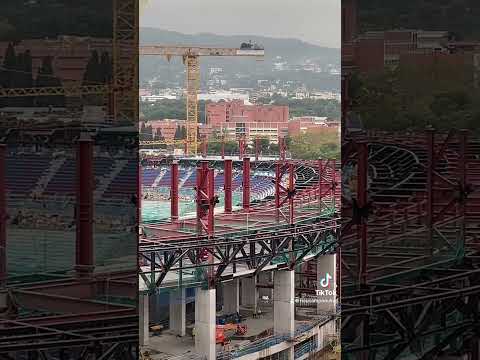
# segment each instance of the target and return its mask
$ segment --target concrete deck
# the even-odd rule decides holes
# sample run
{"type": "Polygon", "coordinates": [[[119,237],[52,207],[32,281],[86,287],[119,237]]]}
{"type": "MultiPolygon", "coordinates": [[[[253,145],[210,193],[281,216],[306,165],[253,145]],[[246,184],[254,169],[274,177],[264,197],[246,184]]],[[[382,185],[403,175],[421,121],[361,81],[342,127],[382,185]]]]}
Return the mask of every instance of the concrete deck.
{"type": "MultiPolygon", "coordinates": [[[[178,357],[183,359],[190,358],[196,359],[199,356],[195,354],[195,346],[194,339],[189,335],[182,337],[172,334],[169,330],[165,330],[159,335],[155,335],[151,334],[148,346],[144,347],[142,351],[149,351],[152,360],[168,359],[178,357]]],[[[224,348],[220,345],[216,346],[217,352],[226,351],[233,351],[249,344],[253,341],[260,339],[259,335],[273,328],[273,308],[270,306],[261,306],[262,314],[254,319],[251,311],[244,307],[240,307],[240,312],[244,320],[242,323],[247,325],[247,332],[245,336],[234,335],[234,331],[229,331],[226,335],[231,338],[231,343],[224,348]]],[[[298,328],[306,323],[305,321],[295,320],[295,327],[298,328]]],[[[187,334],[190,334],[194,323],[187,323],[187,334]]],[[[221,315],[220,311],[217,315],[221,315]]]]}

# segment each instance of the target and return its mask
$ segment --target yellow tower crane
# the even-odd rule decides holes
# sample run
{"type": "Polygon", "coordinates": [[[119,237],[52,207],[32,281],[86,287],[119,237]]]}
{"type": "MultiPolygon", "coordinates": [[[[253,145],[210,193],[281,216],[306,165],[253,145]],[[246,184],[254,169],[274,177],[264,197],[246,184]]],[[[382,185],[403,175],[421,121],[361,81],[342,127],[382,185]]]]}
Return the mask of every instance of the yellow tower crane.
{"type": "Polygon", "coordinates": [[[140,56],[165,56],[169,61],[172,57],[181,56],[186,67],[186,92],[187,134],[187,154],[197,154],[197,140],[198,118],[198,92],[200,84],[200,76],[199,57],[204,56],[246,56],[259,58],[263,58],[264,54],[264,50],[251,47],[246,49],[242,48],[228,48],[206,47],[176,46],[145,45],[140,47],[140,56]]]}

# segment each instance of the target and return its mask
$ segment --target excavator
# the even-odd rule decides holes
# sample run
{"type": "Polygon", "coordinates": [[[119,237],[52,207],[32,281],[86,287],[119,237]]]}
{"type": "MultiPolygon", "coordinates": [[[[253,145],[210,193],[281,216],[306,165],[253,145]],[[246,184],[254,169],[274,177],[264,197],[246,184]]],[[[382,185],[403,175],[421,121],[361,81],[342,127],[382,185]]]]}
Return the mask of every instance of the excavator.
{"type": "Polygon", "coordinates": [[[220,325],[216,325],[216,344],[220,344],[223,346],[231,341],[225,336],[225,332],[234,330],[236,335],[245,335],[247,331],[247,326],[244,324],[237,324],[229,323],[231,324],[220,325]]]}

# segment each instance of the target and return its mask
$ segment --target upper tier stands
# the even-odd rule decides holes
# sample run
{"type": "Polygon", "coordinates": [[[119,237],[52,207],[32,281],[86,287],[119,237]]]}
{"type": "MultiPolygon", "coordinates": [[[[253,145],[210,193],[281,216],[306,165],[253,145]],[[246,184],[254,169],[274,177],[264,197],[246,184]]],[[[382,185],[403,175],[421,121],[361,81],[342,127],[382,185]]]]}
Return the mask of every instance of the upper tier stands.
{"type": "MultiPolygon", "coordinates": [[[[6,186],[8,196],[26,196],[35,194],[37,196],[74,196],[76,191],[76,164],[75,159],[67,157],[56,157],[51,154],[45,153],[43,154],[9,154],[6,158],[6,186]]],[[[107,157],[96,157],[93,163],[94,181],[98,188],[99,183],[107,181],[106,191],[100,195],[105,198],[128,198],[137,193],[137,163],[135,159],[126,160],[107,157]],[[116,173],[114,169],[120,167],[120,171],[116,173]]]]}
{"type": "Polygon", "coordinates": [[[47,170],[49,166],[50,160],[48,157],[35,155],[12,156],[10,155],[6,157],[6,184],[8,193],[14,193],[25,194],[30,193],[35,186],[39,179],[47,170]]]}
{"type": "MultiPolygon", "coordinates": [[[[171,184],[171,171],[169,167],[165,167],[163,171],[159,168],[143,167],[142,186],[145,188],[157,188],[159,192],[164,188],[169,188],[171,184]]],[[[253,199],[261,199],[274,194],[274,184],[271,176],[259,175],[252,173],[251,186],[251,192],[253,199]]],[[[196,186],[197,174],[194,167],[187,169],[179,169],[179,184],[181,189],[192,189],[196,186]]],[[[232,185],[232,191],[242,191],[242,175],[239,171],[233,174],[232,185]]],[[[220,192],[224,189],[225,183],[225,178],[223,172],[217,172],[215,178],[215,191],[220,192]]]]}

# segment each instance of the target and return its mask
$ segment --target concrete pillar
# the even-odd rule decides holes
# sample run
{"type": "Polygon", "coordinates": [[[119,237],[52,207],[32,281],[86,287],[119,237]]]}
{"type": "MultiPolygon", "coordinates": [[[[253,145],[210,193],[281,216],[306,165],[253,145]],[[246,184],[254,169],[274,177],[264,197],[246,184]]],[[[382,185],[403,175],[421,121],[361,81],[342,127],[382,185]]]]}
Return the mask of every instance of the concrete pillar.
{"type": "Polygon", "coordinates": [[[223,314],[231,314],[239,312],[239,280],[235,279],[229,282],[223,283],[223,314]]]}
{"type": "Polygon", "coordinates": [[[278,334],[294,336],[294,297],[295,271],[275,271],[274,278],[274,333],[278,334]]]}
{"type": "Polygon", "coordinates": [[[195,349],[196,353],[206,357],[206,360],[216,360],[216,342],[215,338],[216,328],[216,289],[197,289],[195,300],[195,349]]]}
{"type": "Polygon", "coordinates": [[[146,293],[139,292],[139,304],[138,308],[139,314],[139,338],[140,346],[147,346],[149,343],[149,295],[146,293]]]}
{"type": "Polygon", "coordinates": [[[319,256],[317,260],[317,313],[334,313],[336,310],[336,304],[337,300],[336,295],[337,284],[336,269],[336,255],[327,255],[323,256],[319,256]]]}
{"type": "Polygon", "coordinates": [[[242,281],[241,297],[241,302],[242,306],[249,307],[255,315],[257,313],[258,301],[258,290],[256,286],[257,282],[256,276],[248,278],[244,278],[240,281],[242,281]]]}
{"type": "MultiPolygon", "coordinates": [[[[271,284],[273,281],[273,274],[272,270],[267,272],[260,272],[258,276],[258,282],[261,284],[271,284]]],[[[267,296],[271,300],[273,296],[273,289],[269,288],[259,288],[259,297],[262,298],[263,296],[267,296]]]]}
{"type": "Polygon", "coordinates": [[[183,288],[172,291],[170,294],[169,311],[169,327],[172,332],[177,335],[182,336],[186,336],[186,290],[183,288]]]}
{"type": "MultiPolygon", "coordinates": [[[[295,271],[280,271],[276,270],[274,274],[274,292],[273,296],[274,302],[274,334],[279,335],[286,335],[294,338],[295,330],[295,305],[294,301],[295,291],[295,271]]],[[[286,356],[288,360],[294,360],[294,344],[290,348],[285,350],[286,356]]]]}

